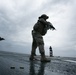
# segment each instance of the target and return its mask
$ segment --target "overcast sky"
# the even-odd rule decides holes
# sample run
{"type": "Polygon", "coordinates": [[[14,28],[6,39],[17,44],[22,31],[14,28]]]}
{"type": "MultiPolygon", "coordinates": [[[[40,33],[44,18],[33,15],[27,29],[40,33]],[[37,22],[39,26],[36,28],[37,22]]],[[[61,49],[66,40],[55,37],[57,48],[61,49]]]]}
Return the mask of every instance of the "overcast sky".
{"type": "MultiPolygon", "coordinates": [[[[0,0],[0,36],[5,38],[6,39],[5,41],[1,41],[0,44],[0,51],[7,51],[16,52],[27,53],[29,54],[31,50],[31,46],[32,40],[31,31],[34,25],[37,21],[39,16],[41,16],[43,14],[47,14],[49,17],[48,21],[50,21],[57,30],[55,31],[51,31],[49,30],[47,34],[44,37],[45,47],[46,55],[49,55],[49,46],[52,46],[53,50],[55,56],[75,56],[76,58],[76,28],[75,24],[76,22],[76,0],[0,0]]],[[[37,49],[37,53],[38,55],[38,51],[37,49]]]]}

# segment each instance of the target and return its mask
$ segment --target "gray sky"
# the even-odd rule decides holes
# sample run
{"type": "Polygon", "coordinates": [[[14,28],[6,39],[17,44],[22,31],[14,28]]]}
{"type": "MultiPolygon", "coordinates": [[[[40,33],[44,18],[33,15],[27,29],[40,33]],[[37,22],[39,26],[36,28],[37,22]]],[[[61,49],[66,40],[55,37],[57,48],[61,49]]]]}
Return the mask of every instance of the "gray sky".
{"type": "MultiPolygon", "coordinates": [[[[27,53],[29,54],[31,50],[31,46],[32,40],[31,31],[33,27],[33,26],[37,21],[39,16],[41,16],[41,14],[47,14],[49,17],[48,21],[49,21],[55,26],[57,30],[55,31],[51,31],[49,30],[47,34],[44,37],[45,47],[46,55],[49,55],[49,46],[51,45],[53,48],[54,55],[61,56],[75,56],[76,58],[76,25],[75,27],[76,19],[76,0],[0,0],[0,36],[5,38],[6,39],[5,41],[1,41],[0,44],[0,50],[3,51],[19,52],[23,53],[27,53]]],[[[38,51],[37,49],[37,53],[38,55],[38,51]]]]}

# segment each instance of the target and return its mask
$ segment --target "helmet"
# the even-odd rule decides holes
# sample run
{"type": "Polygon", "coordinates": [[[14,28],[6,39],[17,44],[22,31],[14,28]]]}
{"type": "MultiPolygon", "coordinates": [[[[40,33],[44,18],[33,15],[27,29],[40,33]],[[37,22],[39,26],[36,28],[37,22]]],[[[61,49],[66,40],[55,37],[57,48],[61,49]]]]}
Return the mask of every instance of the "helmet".
{"type": "Polygon", "coordinates": [[[43,14],[38,18],[41,19],[39,18],[44,18],[48,19],[50,17],[45,14],[43,14]]]}

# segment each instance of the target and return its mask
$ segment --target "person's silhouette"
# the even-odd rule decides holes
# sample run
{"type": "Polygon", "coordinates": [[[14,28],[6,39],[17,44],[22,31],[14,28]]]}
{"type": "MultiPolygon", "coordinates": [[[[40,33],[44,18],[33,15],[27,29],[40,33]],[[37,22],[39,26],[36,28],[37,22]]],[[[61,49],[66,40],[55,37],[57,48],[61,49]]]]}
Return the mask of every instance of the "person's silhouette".
{"type": "Polygon", "coordinates": [[[33,37],[32,45],[31,54],[29,59],[32,61],[36,58],[34,58],[36,52],[37,46],[39,48],[39,52],[41,56],[41,62],[49,62],[51,61],[47,58],[46,57],[45,53],[44,44],[43,36],[45,36],[46,35],[48,30],[50,29],[51,30],[56,30],[54,26],[53,27],[52,23],[47,21],[47,19],[50,17],[45,14],[43,14],[39,17],[38,18],[38,19],[36,23],[34,24],[32,32],[32,39],[33,37]]]}

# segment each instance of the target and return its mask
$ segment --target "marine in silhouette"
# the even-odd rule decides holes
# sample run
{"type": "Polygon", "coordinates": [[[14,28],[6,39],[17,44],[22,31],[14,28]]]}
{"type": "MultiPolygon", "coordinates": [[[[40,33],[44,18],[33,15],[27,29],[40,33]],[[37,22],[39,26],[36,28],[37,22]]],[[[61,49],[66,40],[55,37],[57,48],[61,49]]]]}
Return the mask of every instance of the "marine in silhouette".
{"type": "Polygon", "coordinates": [[[53,51],[51,45],[49,49],[50,53],[50,57],[53,57],[53,51]]]}
{"type": "Polygon", "coordinates": [[[47,32],[47,30],[52,29],[50,30],[55,30],[55,28],[50,22],[46,21],[49,17],[45,14],[42,14],[38,19],[37,23],[34,25],[32,32],[32,39],[33,37],[32,48],[30,58],[30,60],[34,60],[34,56],[36,51],[36,48],[39,47],[39,51],[41,55],[41,62],[50,62],[50,60],[46,58],[45,53],[44,46],[44,42],[43,37],[47,32]]]}

